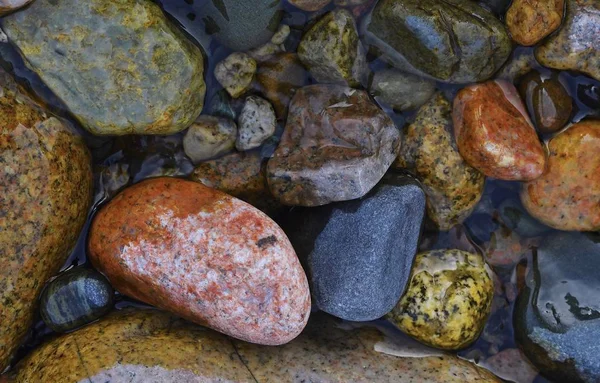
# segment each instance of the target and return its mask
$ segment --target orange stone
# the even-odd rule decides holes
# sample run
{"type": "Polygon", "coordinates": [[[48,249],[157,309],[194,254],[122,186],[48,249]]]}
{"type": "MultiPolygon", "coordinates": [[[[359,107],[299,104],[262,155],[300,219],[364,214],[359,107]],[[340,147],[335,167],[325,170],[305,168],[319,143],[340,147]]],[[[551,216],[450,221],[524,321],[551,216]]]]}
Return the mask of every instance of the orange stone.
{"type": "Polygon", "coordinates": [[[506,14],[506,21],[508,29],[514,41],[521,45],[528,46],[534,45],[560,27],[564,11],[564,0],[514,0],[511,5],[506,14]]]}

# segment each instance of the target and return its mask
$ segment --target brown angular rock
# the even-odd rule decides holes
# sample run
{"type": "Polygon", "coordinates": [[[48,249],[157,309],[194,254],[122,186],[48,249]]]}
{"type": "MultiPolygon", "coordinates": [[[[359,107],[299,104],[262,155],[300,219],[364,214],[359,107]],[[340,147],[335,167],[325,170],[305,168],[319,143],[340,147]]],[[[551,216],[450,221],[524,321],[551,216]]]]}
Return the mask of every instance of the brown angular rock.
{"type": "Polygon", "coordinates": [[[422,184],[427,196],[427,213],[431,220],[442,230],[447,230],[464,221],[471,213],[480,199],[484,190],[485,176],[465,162],[459,153],[453,136],[451,110],[451,106],[441,93],[437,93],[431,100],[421,107],[414,122],[408,128],[403,138],[401,150],[395,165],[399,168],[406,169],[415,174],[422,184]]]}
{"type": "Polygon", "coordinates": [[[560,230],[571,231],[595,231],[600,230],[600,155],[600,122],[591,120],[578,123],[551,139],[548,145],[549,151],[548,167],[542,176],[534,181],[523,184],[521,192],[521,199],[524,206],[531,215],[547,225],[560,230]]]}
{"type": "Polygon", "coordinates": [[[506,14],[506,23],[509,31],[514,41],[521,45],[528,46],[534,45],[559,27],[561,23],[564,11],[564,0],[514,0],[511,5],[506,14]]]}
{"type": "Polygon", "coordinates": [[[535,179],[543,173],[546,162],[546,155],[516,90],[513,85],[505,81],[499,80],[469,86],[461,90],[457,95],[454,101],[453,112],[454,130],[459,151],[463,158],[471,165],[489,177],[505,180],[516,180],[527,181],[535,179]]]}
{"type": "Polygon", "coordinates": [[[372,102],[366,92],[342,86],[332,85],[311,85],[298,90],[291,103],[286,126],[280,143],[267,167],[267,177],[271,191],[280,202],[287,205],[316,206],[338,201],[348,200],[362,197],[380,180],[398,153],[400,137],[399,132],[391,119],[372,102]]]}
{"type": "Polygon", "coordinates": [[[286,343],[298,335],[304,327],[310,312],[310,297],[307,280],[293,249],[283,231],[267,216],[250,205],[226,194],[197,183],[174,178],[155,178],[144,181],[126,189],[100,210],[91,226],[89,244],[89,258],[96,268],[107,276],[113,286],[122,293],[173,312],[185,318],[246,341],[272,345],[286,343]]]}
{"type": "Polygon", "coordinates": [[[74,246],[86,219],[92,192],[92,177],[89,153],[83,141],[70,126],[41,109],[19,93],[16,86],[5,72],[0,72],[0,191],[0,295],[0,370],[4,369],[27,332],[34,318],[38,296],[47,280],[59,270],[74,246]]]}

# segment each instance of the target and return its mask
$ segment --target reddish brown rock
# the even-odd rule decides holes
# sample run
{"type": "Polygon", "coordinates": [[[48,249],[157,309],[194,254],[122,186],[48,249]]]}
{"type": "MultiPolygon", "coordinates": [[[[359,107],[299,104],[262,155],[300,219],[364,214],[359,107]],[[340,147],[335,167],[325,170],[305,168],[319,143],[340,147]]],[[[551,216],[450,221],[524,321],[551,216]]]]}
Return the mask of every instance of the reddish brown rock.
{"type": "Polygon", "coordinates": [[[289,3],[302,10],[311,12],[320,10],[331,2],[331,0],[288,0],[289,3]]]}
{"type": "Polygon", "coordinates": [[[521,45],[528,46],[534,45],[554,31],[560,26],[564,12],[564,0],[514,0],[511,5],[506,14],[506,23],[509,31],[514,41],[521,45]]]}
{"type": "Polygon", "coordinates": [[[154,178],[125,189],[98,213],[90,229],[89,257],[95,267],[106,275],[116,289],[123,293],[234,337],[250,342],[273,345],[286,343],[297,336],[305,326],[310,312],[310,298],[307,280],[293,249],[283,231],[263,213],[242,201],[228,195],[195,182],[172,178],[154,178]]]}
{"type": "Polygon", "coordinates": [[[572,126],[552,139],[548,144],[549,152],[548,167],[541,177],[531,182],[524,184],[521,191],[521,199],[525,207],[531,215],[547,225],[560,230],[573,231],[596,231],[600,229],[600,122],[592,120],[578,123],[572,126]]]}
{"type": "Polygon", "coordinates": [[[392,120],[372,102],[366,92],[342,86],[330,85],[311,85],[298,90],[291,103],[286,126],[280,144],[267,166],[267,177],[271,191],[280,202],[287,205],[314,206],[323,205],[331,202],[349,200],[362,197],[380,180],[395,158],[399,149],[400,135],[392,120]]]}
{"type": "Polygon", "coordinates": [[[527,181],[535,179],[543,173],[546,162],[546,156],[532,124],[514,86],[507,82],[499,80],[470,86],[463,89],[458,93],[454,101],[453,112],[454,129],[459,151],[463,158],[471,165],[489,177],[505,180],[516,180],[527,181]]]}

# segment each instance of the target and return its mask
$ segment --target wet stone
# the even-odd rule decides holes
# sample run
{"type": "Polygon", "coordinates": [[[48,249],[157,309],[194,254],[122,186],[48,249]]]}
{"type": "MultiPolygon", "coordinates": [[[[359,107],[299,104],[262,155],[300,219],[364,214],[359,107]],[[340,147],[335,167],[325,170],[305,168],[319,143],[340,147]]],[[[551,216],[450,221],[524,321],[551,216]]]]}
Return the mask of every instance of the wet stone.
{"type": "Polygon", "coordinates": [[[534,45],[559,28],[563,17],[565,0],[547,0],[543,1],[535,0],[514,0],[511,5],[506,14],[506,23],[509,31],[514,41],[521,45],[528,46],[534,45]]]}
{"type": "Polygon", "coordinates": [[[237,134],[237,129],[236,124],[232,121],[224,118],[202,115],[191,125],[183,139],[183,147],[186,154],[194,163],[196,163],[228,153],[234,148],[237,134]]]}
{"type": "Polygon", "coordinates": [[[24,57],[26,65],[39,75],[52,92],[61,99],[81,125],[94,134],[103,135],[148,134],[172,134],[187,128],[201,112],[204,99],[203,58],[201,50],[191,42],[167,19],[158,5],[146,0],[92,0],[88,1],[68,0],[61,1],[42,0],[34,2],[25,9],[5,17],[2,21],[2,29],[24,57]]]}
{"type": "Polygon", "coordinates": [[[214,75],[217,80],[233,98],[239,97],[250,89],[257,67],[256,61],[248,55],[240,52],[237,52],[230,55],[216,65],[214,75]]]}
{"type": "Polygon", "coordinates": [[[286,205],[317,206],[337,201],[344,201],[362,197],[381,179],[398,153],[400,140],[400,133],[391,119],[371,101],[366,92],[336,85],[311,85],[298,90],[291,102],[287,121],[281,141],[267,167],[267,177],[271,191],[278,200],[286,205]]]}
{"type": "Polygon", "coordinates": [[[391,69],[384,69],[386,70],[377,71],[372,78],[369,90],[376,100],[384,102],[396,110],[403,111],[419,108],[431,98],[435,91],[435,82],[410,74],[391,69]]]}
{"type": "Polygon", "coordinates": [[[367,321],[377,319],[388,313],[398,301],[406,286],[416,252],[425,210],[425,195],[416,181],[407,177],[390,174],[366,196],[357,200],[341,202],[315,208],[294,209],[284,220],[284,227],[308,272],[314,302],[318,308],[337,317],[352,321],[367,321]]]}
{"type": "Polygon", "coordinates": [[[113,301],[113,289],[104,276],[90,269],[75,268],[61,274],[55,279],[48,283],[40,297],[40,308],[41,316],[48,327],[57,332],[66,332],[98,319],[111,310],[113,301]]]}
{"type": "Polygon", "coordinates": [[[463,348],[475,341],[481,332],[490,313],[494,289],[491,272],[480,255],[469,253],[459,250],[435,250],[417,254],[406,292],[387,318],[404,332],[427,345],[441,349],[454,350],[463,348]]]}
{"type": "Polygon", "coordinates": [[[238,118],[238,128],[237,137],[235,143],[236,148],[240,151],[248,150],[259,147],[263,142],[274,134],[276,127],[276,118],[274,110],[271,104],[266,100],[257,96],[250,96],[246,98],[245,104],[238,118]]]}
{"type": "Polygon", "coordinates": [[[34,0],[0,0],[0,16],[10,13],[23,7],[28,4],[34,0]]]}

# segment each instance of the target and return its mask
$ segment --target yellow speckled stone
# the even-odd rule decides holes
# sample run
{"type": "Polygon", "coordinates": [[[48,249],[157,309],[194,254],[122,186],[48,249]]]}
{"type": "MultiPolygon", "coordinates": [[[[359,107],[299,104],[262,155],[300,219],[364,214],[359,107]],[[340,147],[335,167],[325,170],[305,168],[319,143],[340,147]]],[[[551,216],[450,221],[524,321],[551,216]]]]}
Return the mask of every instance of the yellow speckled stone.
{"type": "Polygon", "coordinates": [[[415,261],[407,289],[400,301],[386,317],[403,331],[418,340],[433,347],[449,350],[454,350],[466,347],[478,337],[484,326],[490,312],[494,289],[489,269],[481,256],[459,250],[435,250],[418,254],[415,261]]]}

